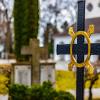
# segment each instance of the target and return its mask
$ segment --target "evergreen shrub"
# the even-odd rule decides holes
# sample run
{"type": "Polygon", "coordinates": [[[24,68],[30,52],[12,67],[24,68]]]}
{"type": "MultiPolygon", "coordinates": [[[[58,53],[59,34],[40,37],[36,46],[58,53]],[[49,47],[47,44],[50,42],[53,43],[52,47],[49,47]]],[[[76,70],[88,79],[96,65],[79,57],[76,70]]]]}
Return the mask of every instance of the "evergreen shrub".
{"type": "Polygon", "coordinates": [[[17,60],[24,60],[21,58],[25,58],[21,55],[21,48],[26,45],[29,45],[29,42],[30,38],[37,38],[38,33],[39,19],[39,11],[38,2],[40,1],[36,0],[14,0],[14,13],[13,11],[14,19],[14,42],[14,44],[15,42],[14,47],[17,60]]]}
{"type": "Polygon", "coordinates": [[[9,95],[10,95],[12,100],[75,100],[74,96],[68,92],[61,91],[57,91],[53,88],[51,83],[49,82],[44,82],[43,85],[34,85],[31,87],[26,86],[22,85],[14,84],[9,87],[9,95]]]}

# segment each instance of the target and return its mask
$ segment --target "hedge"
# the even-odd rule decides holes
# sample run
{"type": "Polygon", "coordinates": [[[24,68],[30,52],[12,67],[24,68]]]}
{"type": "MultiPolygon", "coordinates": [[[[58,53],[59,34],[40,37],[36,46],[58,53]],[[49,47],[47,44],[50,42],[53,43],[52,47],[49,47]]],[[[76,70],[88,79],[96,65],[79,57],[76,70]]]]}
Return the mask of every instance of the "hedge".
{"type": "Polygon", "coordinates": [[[17,84],[14,84],[9,87],[9,95],[10,95],[12,100],[75,100],[74,96],[68,92],[61,91],[57,91],[53,88],[51,83],[49,82],[44,82],[43,85],[34,85],[31,87],[26,86],[17,84]]]}

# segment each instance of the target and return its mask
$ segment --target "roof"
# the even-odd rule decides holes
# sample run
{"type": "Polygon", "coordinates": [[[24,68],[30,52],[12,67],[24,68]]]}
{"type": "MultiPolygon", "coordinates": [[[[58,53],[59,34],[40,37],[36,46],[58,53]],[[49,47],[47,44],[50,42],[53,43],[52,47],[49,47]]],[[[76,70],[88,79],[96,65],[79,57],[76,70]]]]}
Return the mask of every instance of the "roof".
{"type": "Polygon", "coordinates": [[[100,17],[96,18],[86,19],[85,23],[85,27],[87,31],[89,25],[92,24],[95,26],[95,33],[100,33],[100,17]]]}
{"type": "Polygon", "coordinates": [[[55,37],[56,36],[57,37],[69,35],[67,34],[68,32],[68,28],[67,30],[63,32],[59,32],[59,31],[54,32],[53,36],[55,37]]]}
{"type": "Polygon", "coordinates": [[[66,36],[68,32],[68,31],[64,32],[57,32],[52,35],[55,37],[66,36]]]}
{"type": "Polygon", "coordinates": [[[100,60],[98,60],[92,64],[95,66],[96,67],[100,67],[100,60]]]}
{"type": "MultiPolygon", "coordinates": [[[[98,18],[93,18],[85,19],[85,31],[89,30],[88,29],[89,25],[93,24],[95,27],[95,33],[100,33],[100,17],[96,17],[98,18]]],[[[68,29],[64,32],[56,32],[55,31],[54,36],[64,36],[68,35],[68,29]]],[[[76,23],[71,26],[74,27],[74,31],[78,30],[77,29],[77,27],[76,23]]]]}
{"type": "MultiPolygon", "coordinates": [[[[94,33],[100,33],[100,17],[96,17],[98,18],[93,18],[85,19],[85,31],[87,31],[89,27],[89,25],[93,24],[95,28],[94,29],[94,33]]],[[[71,26],[74,27],[75,32],[77,30],[77,26],[76,23],[71,26]]]]}

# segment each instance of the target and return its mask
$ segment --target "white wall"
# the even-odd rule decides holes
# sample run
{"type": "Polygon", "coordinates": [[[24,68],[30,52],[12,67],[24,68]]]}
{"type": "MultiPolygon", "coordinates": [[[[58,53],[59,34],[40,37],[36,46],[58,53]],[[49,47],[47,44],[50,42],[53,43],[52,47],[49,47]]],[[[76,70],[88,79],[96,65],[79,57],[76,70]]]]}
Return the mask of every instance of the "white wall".
{"type": "Polygon", "coordinates": [[[86,18],[89,18],[100,17],[100,7],[98,7],[98,5],[100,2],[100,0],[86,0],[86,18]],[[87,9],[87,6],[90,2],[93,6],[93,10],[89,12],[87,9]]]}
{"type": "MultiPolygon", "coordinates": [[[[100,33],[97,34],[95,33],[91,35],[90,40],[91,38],[91,43],[94,43],[98,40],[100,40],[100,33]]],[[[96,55],[92,56],[94,55],[91,55],[91,61],[94,62],[97,60],[98,56],[96,55]]],[[[95,47],[95,49],[96,49],[96,48],[95,47]]]]}
{"type": "MultiPolygon", "coordinates": [[[[54,60],[57,61],[59,60],[59,54],[58,56],[56,51],[58,50],[56,50],[57,46],[58,43],[59,45],[62,41],[64,44],[69,44],[71,40],[72,39],[68,36],[69,37],[65,36],[60,36],[62,37],[54,37],[54,60]]],[[[69,58],[69,56],[67,55],[65,55],[65,59],[68,60],[69,58]]]]}
{"type": "MultiPolygon", "coordinates": [[[[71,37],[69,36],[65,36],[67,37],[61,36],[63,37],[54,37],[54,59],[55,61],[59,61],[59,54],[58,56],[56,50],[57,52],[56,48],[57,50],[57,44],[61,43],[59,42],[64,42],[66,44],[70,44],[71,40],[71,37]]],[[[99,33],[97,34],[95,33],[91,35],[90,40],[91,38],[91,43],[94,43],[98,40],[100,40],[100,34],[99,33]]],[[[93,55],[95,56],[91,56],[91,61],[95,61],[97,58],[97,56],[93,55]]],[[[70,59],[69,55],[65,55],[65,61],[69,61],[70,59]]]]}

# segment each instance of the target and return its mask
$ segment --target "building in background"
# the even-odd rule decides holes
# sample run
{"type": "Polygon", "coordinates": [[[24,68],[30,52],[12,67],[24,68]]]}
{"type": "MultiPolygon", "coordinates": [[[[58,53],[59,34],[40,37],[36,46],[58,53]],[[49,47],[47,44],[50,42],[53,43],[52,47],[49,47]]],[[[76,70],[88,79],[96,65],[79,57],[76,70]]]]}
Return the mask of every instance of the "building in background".
{"type": "Polygon", "coordinates": [[[40,0],[40,19],[39,23],[40,25],[38,37],[40,40],[42,45],[43,41],[43,38],[44,32],[49,22],[49,24],[50,24],[56,29],[60,32],[63,32],[67,26],[73,24],[71,23],[75,22],[76,18],[75,20],[76,14],[76,10],[75,10],[77,6],[76,5],[76,1],[78,0],[40,0]]]}
{"type": "MultiPolygon", "coordinates": [[[[100,12],[99,14],[100,8],[100,0],[86,0],[86,13],[85,28],[87,32],[88,27],[90,24],[94,24],[95,28],[95,33],[91,35],[91,41],[92,43],[99,42],[100,42],[100,12]]],[[[57,44],[61,44],[61,43],[65,44],[69,44],[71,42],[71,38],[68,34],[68,33],[67,29],[66,32],[62,32],[61,34],[61,32],[55,33],[53,38],[54,40],[54,59],[57,63],[56,65],[56,69],[62,69],[67,70],[67,64],[69,63],[70,57],[69,55],[65,55],[61,56],[62,55],[57,55],[56,49],[57,45],[57,44]],[[62,56],[63,58],[65,60],[62,60],[62,56]]],[[[92,55],[91,58],[91,62],[94,63],[100,58],[99,55],[95,56],[97,55],[92,55]]],[[[76,24],[71,25],[74,26],[74,31],[76,31],[76,24]]]]}

